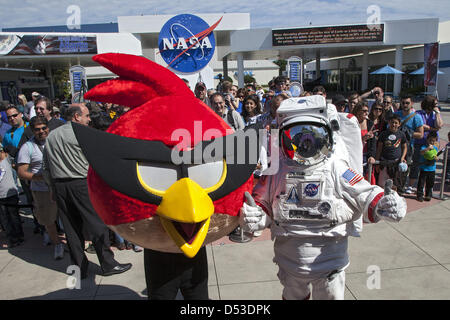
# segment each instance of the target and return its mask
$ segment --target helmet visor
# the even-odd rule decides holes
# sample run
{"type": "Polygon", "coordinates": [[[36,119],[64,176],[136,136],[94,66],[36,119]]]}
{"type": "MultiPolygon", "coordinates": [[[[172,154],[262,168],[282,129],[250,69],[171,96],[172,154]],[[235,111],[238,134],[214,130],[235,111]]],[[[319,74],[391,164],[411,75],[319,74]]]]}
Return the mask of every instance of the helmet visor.
{"type": "Polygon", "coordinates": [[[294,160],[300,164],[308,165],[312,165],[321,161],[329,154],[332,145],[329,131],[325,125],[306,123],[301,123],[299,124],[294,124],[283,129],[281,137],[282,143],[282,148],[285,155],[294,160]]]}

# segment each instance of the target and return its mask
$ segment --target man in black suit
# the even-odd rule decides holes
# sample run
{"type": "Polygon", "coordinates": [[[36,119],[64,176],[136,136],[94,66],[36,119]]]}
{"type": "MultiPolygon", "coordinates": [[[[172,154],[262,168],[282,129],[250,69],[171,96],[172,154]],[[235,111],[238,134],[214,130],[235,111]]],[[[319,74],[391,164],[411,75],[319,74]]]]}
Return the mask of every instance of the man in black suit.
{"type": "Polygon", "coordinates": [[[89,165],[81,149],[73,131],[71,121],[83,125],[89,125],[90,119],[89,109],[83,104],[73,104],[67,111],[67,123],[52,131],[47,138],[44,150],[43,166],[45,179],[55,194],[58,207],[60,209],[61,217],[66,235],[72,263],[80,267],[81,278],[87,277],[88,260],[84,252],[84,246],[83,225],[90,235],[103,272],[103,277],[124,272],[131,268],[131,263],[121,264],[114,259],[114,255],[110,248],[109,232],[107,227],[94,210],[88,194],[87,175],[89,165]]]}

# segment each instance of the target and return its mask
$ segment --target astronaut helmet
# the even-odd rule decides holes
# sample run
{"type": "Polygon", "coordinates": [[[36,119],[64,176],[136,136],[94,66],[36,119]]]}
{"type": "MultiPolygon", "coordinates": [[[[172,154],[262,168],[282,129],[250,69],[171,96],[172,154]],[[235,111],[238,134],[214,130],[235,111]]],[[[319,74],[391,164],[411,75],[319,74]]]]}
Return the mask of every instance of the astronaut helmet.
{"type": "Polygon", "coordinates": [[[305,97],[288,99],[283,101],[277,112],[277,119],[279,130],[280,143],[281,149],[284,155],[301,165],[311,166],[320,163],[330,156],[333,151],[333,131],[339,129],[338,122],[335,122],[334,115],[335,108],[330,108],[327,104],[325,98],[318,95],[305,97]]]}

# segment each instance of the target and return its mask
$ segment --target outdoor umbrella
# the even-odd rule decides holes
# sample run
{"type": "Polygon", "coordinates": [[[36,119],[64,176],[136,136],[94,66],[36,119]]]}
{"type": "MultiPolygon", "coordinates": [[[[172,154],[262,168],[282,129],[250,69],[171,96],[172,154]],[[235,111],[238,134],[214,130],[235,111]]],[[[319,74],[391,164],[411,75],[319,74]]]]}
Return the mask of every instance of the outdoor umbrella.
{"type": "MultiPolygon", "coordinates": [[[[423,75],[424,73],[424,67],[422,67],[410,73],[410,75],[423,75]]],[[[438,69],[438,74],[444,74],[444,72],[443,72],[439,70],[438,69]]]]}
{"type": "Polygon", "coordinates": [[[386,75],[385,80],[385,91],[387,91],[387,75],[390,74],[403,74],[403,72],[387,65],[377,70],[370,73],[371,74],[384,74],[386,75]]]}
{"type": "MultiPolygon", "coordinates": [[[[410,73],[410,75],[424,75],[424,67],[422,67],[410,73]]],[[[437,74],[444,74],[444,72],[443,72],[439,70],[438,69],[437,74]]],[[[438,95],[437,94],[437,88],[436,91],[434,94],[438,95]]],[[[428,91],[428,89],[425,90],[428,91]]]]}

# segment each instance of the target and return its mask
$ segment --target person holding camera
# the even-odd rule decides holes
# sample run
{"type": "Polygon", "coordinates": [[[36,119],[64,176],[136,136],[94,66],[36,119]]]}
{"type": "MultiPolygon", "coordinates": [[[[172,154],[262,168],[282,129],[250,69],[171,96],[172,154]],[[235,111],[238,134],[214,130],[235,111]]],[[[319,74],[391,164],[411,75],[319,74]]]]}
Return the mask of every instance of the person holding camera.
{"type": "Polygon", "coordinates": [[[237,94],[237,90],[234,90],[232,83],[228,81],[223,81],[222,86],[224,100],[227,107],[230,111],[235,110],[238,112],[241,112],[237,110],[239,106],[239,104],[236,98],[235,97],[236,92],[237,94]]]}
{"type": "Polygon", "coordinates": [[[218,115],[232,128],[236,131],[244,129],[245,127],[244,121],[239,113],[233,109],[229,110],[226,106],[226,101],[223,95],[219,93],[216,93],[211,96],[211,107],[216,113],[218,115]]]}

